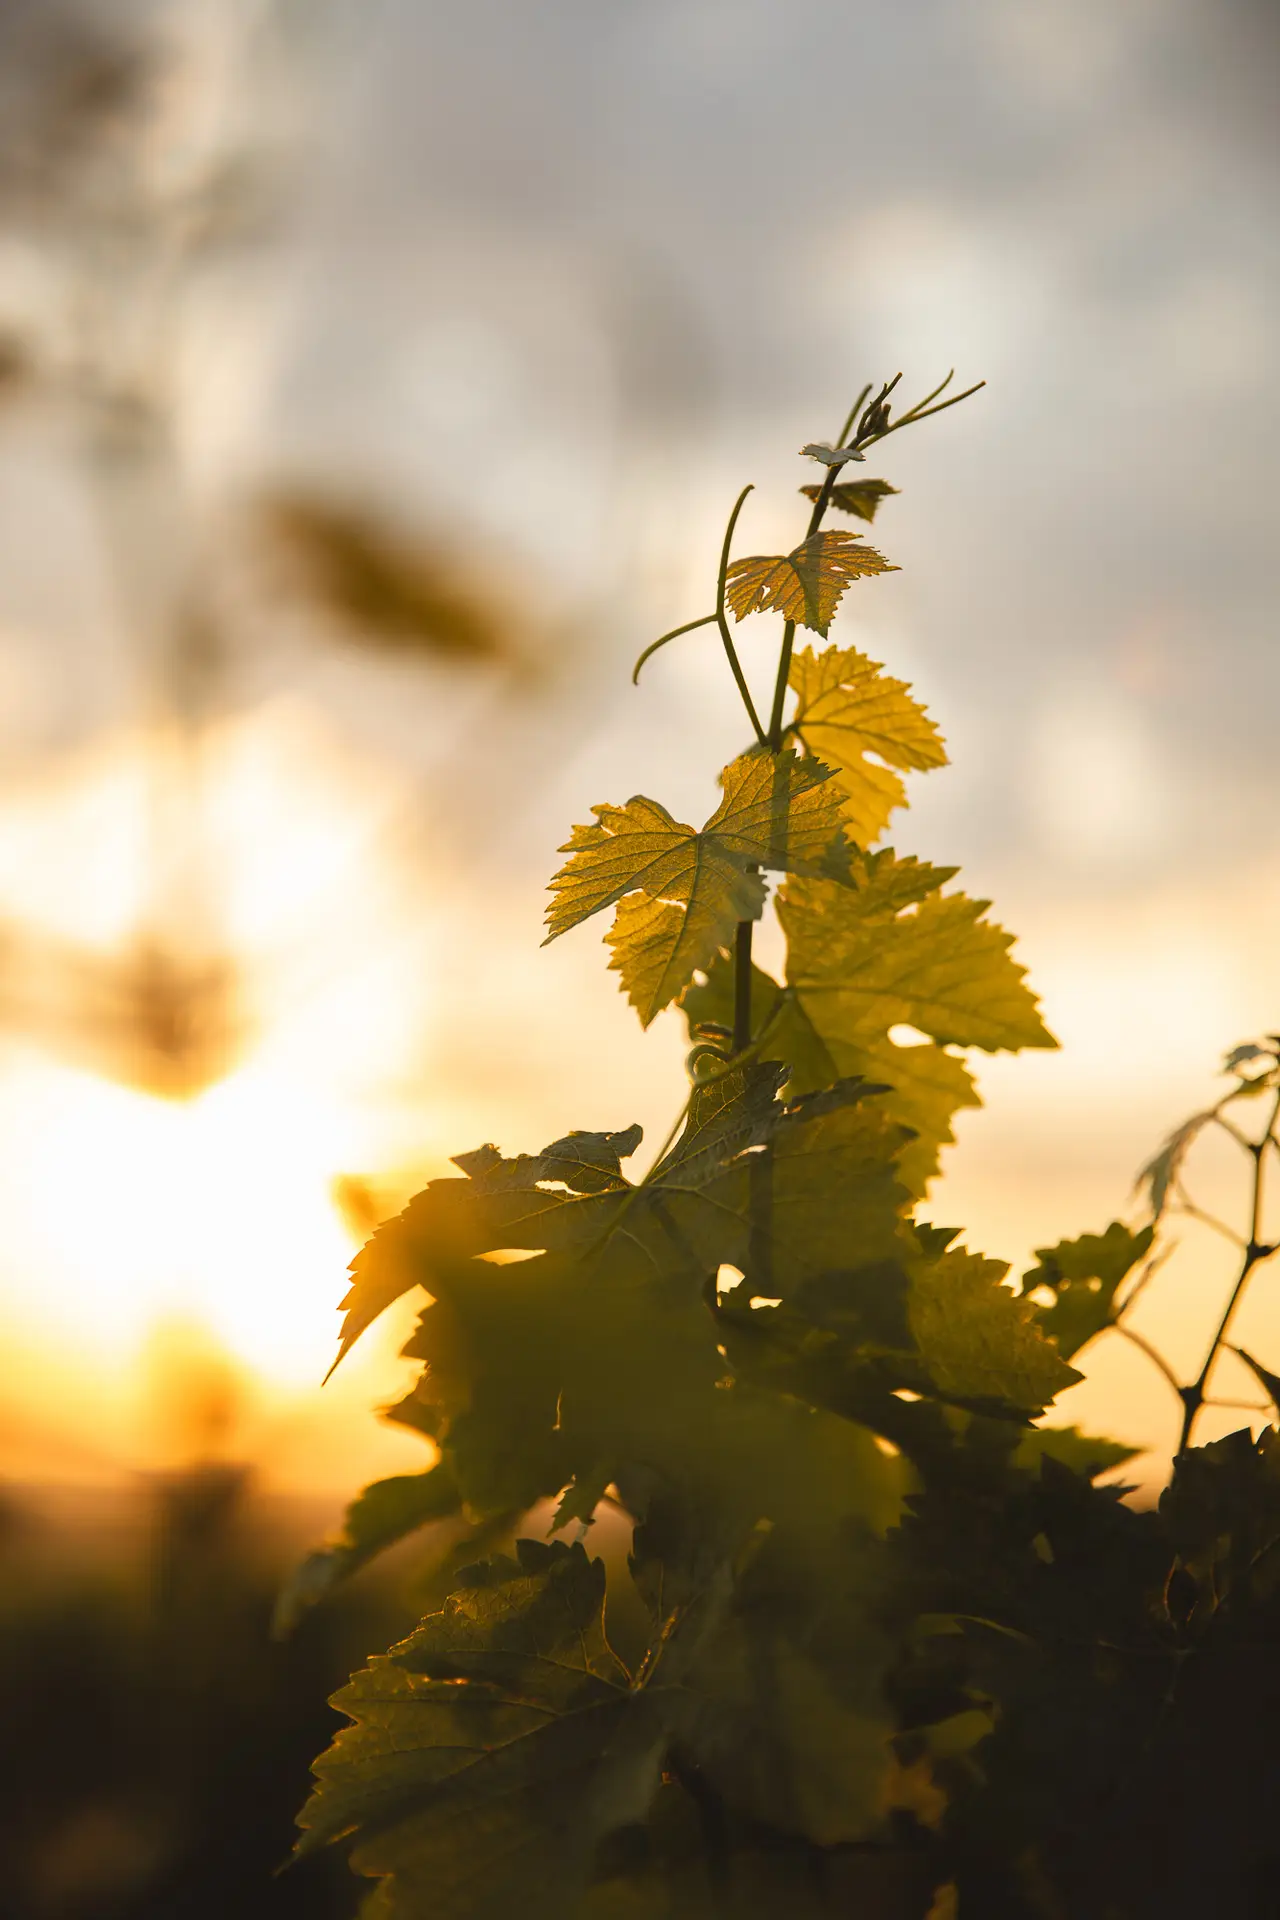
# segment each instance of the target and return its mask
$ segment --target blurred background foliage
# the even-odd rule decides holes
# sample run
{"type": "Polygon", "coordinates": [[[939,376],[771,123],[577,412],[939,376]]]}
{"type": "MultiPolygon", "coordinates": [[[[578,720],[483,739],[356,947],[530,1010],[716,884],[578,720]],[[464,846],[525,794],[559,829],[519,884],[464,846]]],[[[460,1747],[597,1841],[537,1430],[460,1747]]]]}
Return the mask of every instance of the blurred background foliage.
{"type": "MultiPolygon", "coordinates": [[[[327,1721],[323,1692],[414,1614],[413,1570],[396,1566],[278,1648],[265,1633],[276,1578],[365,1478],[421,1464],[415,1440],[367,1418],[405,1384],[393,1325],[321,1396],[346,1258],[363,1233],[456,1149],[669,1118],[684,1042],[669,1019],[644,1046],[588,941],[537,954],[543,885],[570,820],[642,787],[701,819],[701,767],[743,745],[713,649],[682,642],[627,687],[629,661],[654,634],[697,611],[730,499],[754,478],[748,550],[787,539],[795,446],[831,433],[861,380],[903,369],[921,391],[953,364],[988,390],[893,460],[877,538],[903,570],[846,613],[840,635],[921,684],[955,762],[914,800],[911,851],[952,862],[1016,930],[1063,1054],[991,1065],[937,1204],[1003,1258],[1111,1218],[1168,1117],[1204,1103],[1207,1063],[1238,1033],[1274,1027],[1280,872],[1270,716],[1280,704],[1275,598],[1277,14],[1265,0],[856,0],[653,0],[642,8],[278,0],[5,0],[0,7],[0,1167],[4,1602],[0,1686],[24,1761],[24,1790],[7,1804],[1,1910],[16,1916],[350,1911],[343,1878],[270,1877],[327,1721]]],[[[1167,1451],[1171,1416],[1134,1355],[1107,1354],[1062,1414],[1167,1451]]],[[[1198,1352],[1231,1266],[1192,1225],[1165,1277],[1163,1344],[1176,1365],[1198,1352]]],[[[1276,1310],[1259,1298],[1242,1344],[1280,1357],[1276,1310]]],[[[1206,1170],[1205,1202],[1238,1212],[1227,1160],[1206,1170]]]]}

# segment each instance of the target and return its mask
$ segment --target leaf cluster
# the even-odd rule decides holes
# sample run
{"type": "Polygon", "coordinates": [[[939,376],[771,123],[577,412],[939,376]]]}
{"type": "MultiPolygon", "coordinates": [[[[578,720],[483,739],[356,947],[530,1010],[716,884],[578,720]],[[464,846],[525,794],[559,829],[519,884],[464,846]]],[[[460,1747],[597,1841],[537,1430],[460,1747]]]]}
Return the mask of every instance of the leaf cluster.
{"type": "MultiPolygon", "coordinates": [[[[338,1541],[306,1561],[281,1605],[286,1622],[394,1540],[442,1524],[480,1557],[443,1579],[440,1607],[335,1697],[349,1722],[318,1762],[300,1850],[340,1842],[373,1885],[370,1920],[711,1920],[711,1916],[1133,1920],[1192,1911],[1185,1890],[1206,1887],[1197,1849],[1226,1847],[1230,1796],[1207,1786],[1158,1871],[1151,1863],[1170,1798],[1226,1726],[1221,1701],[1280,1678],[1280,1440],[1243,1435],[1182,1456],[1159,1512],[1137,1512],[1096,1477],[1130,1457],[1124,1444],[1041,1423],[1087,1342],[1119,1326],[1159,1255],[1159,1227],[1186,1153],[1177,1136],[1146,1176],[1155,1217],[1042,1249],[1021,1282],[921,1212],[957,1110],[978,1104],[969,1055],[1055,1045],[990,905],[952,888],[957,873],[881,844],[910,775],[946,764],[941,733],[908,687],[855,647],[794,648],[797,625],[824,636],[848,586],[890,563],[821,520],[830,506],[870,521],[893,487],[838,479],[874,442],[948,405],[943,386],[893,420],[894,381],[862,394],[833,443],[804,448],[824,469],[804,539],[787,554],[731,559],[740,495],[720,555],[716,611],[655,641],[715,626],[756,739],[719,774],[720,800],[700,829],[639,795],[574,828],[551,886],[548,940],[611,908],[610,963],[644,1026],[675,1005],[688,1024],[690,1085],[679,1118],[644,1174],[629,1173],[641,1129],[570,1132],[531,1155],[478,1147],[374,1233],[352,1266],[339,1359],[392,1302],[416,1293],[421,1312],[406,1351],[422,1373],[390,1416],[423,1435],[431,1464],[365,1490],[338,1541]],[[738,658],[727,617],[774,612],[784,622],[767,730],[738,658]],[[777,979],[752,963],[752,930],[771,904],[786,948],[777,979]]],[[[1262,1816],[1276,1790],[1259,1782],[1256,1739],[1222,1773],[1262,1816]]],[[[1233,1055],[1239,1085],[1280,1084],[1280,1060],[1233,1055]]]]}

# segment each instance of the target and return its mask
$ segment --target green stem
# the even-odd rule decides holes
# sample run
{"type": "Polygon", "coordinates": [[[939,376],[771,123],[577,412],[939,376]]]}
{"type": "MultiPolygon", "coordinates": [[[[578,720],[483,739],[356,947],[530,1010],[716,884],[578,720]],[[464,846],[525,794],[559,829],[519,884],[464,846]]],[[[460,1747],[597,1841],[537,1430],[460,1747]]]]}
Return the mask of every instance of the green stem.
{"type": "MultiPolygon", "coordinates": [[[[768,744],[772,752],[781,753],[783,743],[783,716],[793,650],[796,622],[789,620],[785,623],[774,689],[769,728],[768,744]]],[[[840,469],[833,467],[828,469],[814,502],[805,538],[810,539],[818,532],[834,489],[840,469]]]]}
{"type": "Polygon", "coordinates": [[[691,621],[670,630],[643,650],[635,664],[632,677],[633,685],[637,684],[641,669],[647,660],[670,641],[677,637],[706,625],[716,623],[717,617],[714,613],[691,621]]]}
{"type": "Polygon", "coordinates": [[[716,618],[728,661],[746,710],[760,745],[764,746],[768,743],[738,658],[725,616],[725,600],[727,576],[732,540],[737,521],[747,496],[754,486],[748,485],[741,492],[731,513],[724,538],[718,576],[716,618]]]}
{"type": "Polygon", "coordinates": [[[732,1050],[735,1056],[744,1052],[751,1044],[752,951],[753,921],[748,920],[737,923],[734,952],[734,1008],[732,1050]]]}
{"type": "Polygon", "coordinates": [[[1274,1140],[1277,1122],[1280,1118],[1280,1091],[1278,1087],[1265,1132],[1257,1142],[1248,1142],[1246,1149],[1254,1160],[1249,1237],[1245,1246],[1240,1270],[1197,1379],[1181,1391],[1185,1409],[1177,1453],[1184,1453],[1189,1446],[1198,1415],[1205,1402],[1208,1381],[1255,1267],[1273,1255],[1278,1248],[1261,1242],[1265,1186],[1264,1169],[1267,1146],[1274,1140]]]}
{"type": "Polygon", "coordinates": [[[853,429],[872,390],[872,382],[867,382],[846,418],[835,444],[837,448],[844,447],[847,443],[847,436],[853,429]]]}

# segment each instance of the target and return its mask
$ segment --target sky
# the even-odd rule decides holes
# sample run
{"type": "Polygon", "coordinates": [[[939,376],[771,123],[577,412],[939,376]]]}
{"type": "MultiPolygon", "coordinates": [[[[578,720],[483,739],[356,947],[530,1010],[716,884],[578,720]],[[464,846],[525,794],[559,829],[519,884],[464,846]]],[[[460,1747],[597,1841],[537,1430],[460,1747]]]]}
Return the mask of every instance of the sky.
{"type": "MultiPolygon", "coordinates": [[[[897,844],[953,864],[1014,932],[1062,1052],[980,1064],[986,1111],[967,1116],[933,1211],[970,1224],[972,1243],[1010,1260],[1125,1211],[1133,1173],[1167,1129],[1212,1094],[1221,1053],[1279,1018],[1280,871],[1273,717],[1280,709],[1271,570],[1277,546],[1277,17],[1262,0],[861,0],[678,0],[284,7],[119,2],[103,19],[148,26],[184,52],[148,160],[162,182],[226,149],[266,181],[262,224],[187,275],[166,309],[167,468],[135,521],[124,596],[104,560],[65,406],[24,402],[0,428],[0,895],[6,917],[100,940],[121,936],[149,868],[138,772],[155,754],[146,629],[177,576],[213,566],[257,494],[299,481],[388,507],[506,596],[514,665],[476,670],[374,658],[307,639],[246,570],[229,570],[237,624],[202,744],[224,928],[249,966],[269,1047],[245,1071],[283,1074],[276,1116],[328,1113],[306,1167],[262,1189],[245,1220],[277,1219],[321,1166],[398,1181],[488,1137],[514,1150],[576,1126],[665,1125],[681,1098],[682,1033],[671,1015],[642,1038],[588,928],[540,954],[542,891],[568,827],[594,802],[644,791],[700,819],[743,732],[721,659],[700,634],[672,646],[630,687],[630,661],[653,635],[704,610],[727,508],[748,479],[747,552],[793,537],[803,441],[831,436],[862,382],[902,372],[906,393],[985,378],[981,395],[884,449],[890,500],[875,535],[902,572],[857,587],[835,633],[914,682],[948,737],[953,767],[918,781],[897,844]]],[[[221,1223],[167,1279],[172,1228],[153,1228],[146,1286],[121,1273],[88,1303],[50,1189],[126,1125],[59,1080],[20,1021],[0,1076],[0,1138],[54,1142],[52,1162],[10,1152],[18,1247],[2,1271],[32,1350],[74,1367],[84,1317],[136,1356],[157,1313],[191,1314],[283,1395],[298,1432],[350,1431],[303,1392],[331,1332],[345,1249],[329,1214],[299,1239],[270,1340],[247,1329],[274,1263],[228,1304],[222,1277],[249,1231],[202,1174],[207,1148],[163,1135],[193,1209],[221,1223]]],[[[119,354],[155,287],[126,245],[93,252],[82,220],[56,237],[19,209],[0,248],[0,313],[47,314],[52,281],[92,288],[119,354]]],[[[1077,1414],[1159,1445],[1171,1416],[1133,1356],[1098,1353],[1077,1414]]],[[[1227,1274],[1207,1241],[1190,1237],[1150,1321],[1189,1365],[1227,1274]]],[[[113,1236],[154,1215],[145,1184],[105,1177],[113,1236]]],[[[1280,1367],[1280,1313],[1260,1300],[1248,1333],[1280,1367]]],[[[1230,1173],[1214,1161],[1204,1191],[1230,1207],[1230,1173]]]]}

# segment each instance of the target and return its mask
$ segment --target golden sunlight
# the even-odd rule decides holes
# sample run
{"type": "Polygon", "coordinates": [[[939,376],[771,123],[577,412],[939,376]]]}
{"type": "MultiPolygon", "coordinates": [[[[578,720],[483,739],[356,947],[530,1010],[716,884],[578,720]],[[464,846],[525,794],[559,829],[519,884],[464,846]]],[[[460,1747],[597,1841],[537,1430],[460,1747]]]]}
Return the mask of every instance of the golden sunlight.
{"type": "MultiPolygon", "coordinates": [[[[344,1174],[403,1163],[424,1130],[423,1094],[403,1065],[425,1025],[423,926],[402,903],[420,894],[386,851],[404,796],[392,777],[354,761],[298,710],[282,706],[227,727],[202,744],[198,769],[177,768],[164,740],[120,739],[9,799],[0,812],[0,886],[6,917],[5,1039],[0,1039],[0,1308],[12,1346],[54,1385],[61,1367],[135,1376],[158,1329],[184,1324],[277,1406],[317,1388],[333,1355],[344,1269],[356,1243],[334,1195],[344,1174]],[[148,859],[158,832],[183,856],[162,864],[166,882],[148,892],[148,859]],[[181,946],[169,927],[192,924],[194,896],[202,947],[181,946]],[[192,1019],[190,1008],[211,978],[220,984],[192,1019]]],[[[16,1393],[30,1405],[37,1385],[29,1376],[6,1390],[9,1421],[16,1393]]],[[[46,1396],[75,1425],[71,1394],[46,1396]]]]}

